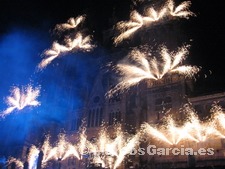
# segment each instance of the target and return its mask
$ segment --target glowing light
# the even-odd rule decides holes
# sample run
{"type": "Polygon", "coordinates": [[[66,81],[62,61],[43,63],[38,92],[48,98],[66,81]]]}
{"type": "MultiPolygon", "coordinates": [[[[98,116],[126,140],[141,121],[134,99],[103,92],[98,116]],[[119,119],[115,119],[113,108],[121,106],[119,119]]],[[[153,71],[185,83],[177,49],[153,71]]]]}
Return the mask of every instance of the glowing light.
{"type": "Polygon", "coordinates": [[[26,86],[28,87],[22,87],[22,89],[21,89],[17,87],[13,87],[12,91],[11,92],[11,96],[9,96],[6,98],[6,102],[9,107],[6,110],[2,112],[1,116],[3,117],[13,112],[15,109],[20,110],[24,109],[27,106],[37,106],[41,103],[36,100],[40,93],[40,87],[37,87],[33,89],[31,85],[26,86]]]}
{"type": "Polygon", "coordinates": [[[39,152],[38,148],[33,145],[34,146],[31,146],[30,150],[28,151],[30,151],[28,155],[28,159],[29,169],[36,169],[37,165],[38,156],[40,151],[39,152]]]}
{"type": "Polygon", "coordinates": [[[114,88],[108,91],[106,95],[110,98],[115,92],[119,91],[123,91],[145,79],[154,80],[158,80],[164,77],[164,75],[174,73],[182,74],[186,76],[192,77],[195,74],[200,70],[198,67],[194,66],[185,66],[183,65],[179,66],[184,59],[185,59],[187,54],[188,54],[187,46],[182,46],[184,47],[179,48],[177,52],[173,52],[169,53],[167,48],[166,47],[162,47],[161,52],[161,59],[156,59],[155,57],[148,59],[148,54],[137,49],[131,51],[127,58],[124,59],[117,64],[114,68],[121,76],[120,81],[114,88]]]}
{"type": "Polygon", "coordinates": [[[217,105],[213,106],[212,111],[213,109],[213,114],[211,118],[209,120],[205,121],[200,121],[194,109],[193,109],[189,106],[185,105],[184,110],[188,115],[187,119],[184,121],[182,125],[177,125],[174,120],[170,117],[165,118],[166,123],[158,128],[153,127],[149,124],[145,123],[142,126],[145,133],[147,133],[156,140],[164,142],[168,144],[173,145],[179,144],[180,141],[185,140],[189,140],[197,142],[203,142],[210,138],[225,138],[225,136],[222,132],[221,127],[223,130],[225,126],[224,124],[225,114],[223,113],[221,108],[217,105]]]}
{"type": "MultiPolygon", "coordinates": [[[[85,51],[89,51],[93,49],[94,47],[95,46],[91,44],[91,36],[85,36],[81,34],[82,33],[78,31],[75,35],[66,37],[64,40],[64,45],[60,44],[57,42],[53,42],[52,47],[44,52],[44,54],[46,57],[38,64],[38,68],[41,69],[45,68],[48,64],[49,64],[55,59],[60,56],[72,51],[73,52],[79,50],[85,51]]],[[[68,21],[68,23],[62,24],[58,24],[56,27],[56,29],[63,31],[67,29],[73,29],[77,27],[85,18],[84,16],[80,16],[76,18],[70,18],[68,21]]]]}
{"type": "Polygon", "coordinates": [[[81,23],[85,20],[85,16],[79,16],[75,18],[72,17],[68,19],[67,23],[59,24],[57,24],[55,29],[63,31],[67,29],[73,29],[75,28],[81,23]]]}
{"type": "Polygon", "coordinates": [[[145,132],[150,133],[152,136],[161,141],[163,141],[171,145],[173,144],[172,142],[168,140],[164,133],[161,132],[155,128],[146,123],[145,123],[141,126],[144,128],[145,132]]]}
{"type": "Polygon", "coordinates": [[[23,164],[21,160],[19,159],[13,158],[15,157],[10,157],[7,162],[8,165],[12,164],[10,163],[15,163],[15,164],[18,169],[22,169],[23,168],[23,164]]]}
{"type": "Polygon", "coordinates": [[[191,4],[191,2],[190,1],[186,1],[181,3],[181,4],[176,7],[175,6],[173,1],[171,0],[169,0],[168,4],[168,8],[171,15],[173,16],[187,18],[188,20],[189,16],[193,16],[194,14],[193,12],[189,11],[188,7],[189,8],[191,4]]]}
{"type": "Polygon", "coordinates": [[[43,167],[49,160],[53,159],[58,160],[58,159],[63,160],[67,159],[69,157],[77,157],[75,158],[80,159],[76,146],[71,143],[67,141],[64,134],[59,134],[58,138],[59,138],[57,143],[56,146],[52,147],[50,144],[49,139],[49,137],[47,137],[42,147],[43,155],[44,153],[43,160],[43,167]]]}
{"type": "MultiPolygon", "coordinates": [[[[42,164],[43,168],[49,160],[65,160],[69,157],[75,157],[79,160],[82,160],[82,155],[88,155],[91,161],[97,164],[101,163],[103,167],[110,167],[114,169],[118,168],[121,164],[124,159],[135,147],[139,146],[140,141],[143,137],[149,136],[151,143],[155,140],[157,145],[163,143],[171,145],[178,145],[182,141],[193,141],[197,143],[206,141],[211,138],[225,138],[224,131],[225,127],[224,123],[225,115],[221,107],[217,105],[213,105],[212,109],[212,117],[205,121],[202,121],[198,118],[197,113],[190,105],[185,105],[183,108],[183,113],[187,115],[187,116],[182,123],[178,125],[174,119],[170,116],[165,117],[163,124],[157,127],[147,123],[142,123],[140,130],[136,134],[132,135],[122,131],[122,127],[120,123],[114,126],[114,132],[112,133],[108,132],[106,127],[102,126],[97,136],[94,140],[90,141],[87,138],[86,131],[85,127],[80,128],[78,136],[78,142],[75,144],[70,143],[66,138],[64,134],[59,134],[58,140],[55,146],[51,146],[49,142],[49,137],[47,137],[41,149],[42,149],[44,155],[43,157],[42,164]]],[[[29,153],[28,158],[29,166],[34,166],[36,162],[39,151],[35,146],[32,146],[29,153]]],[[[10,163],[15,162],[17,166],[23,166],[23,163],[21,161],[11,157],[10,163]]]]}
{"type": "Polygon", "coordinates": [[[184,18],[188,19],[189,17],[194,15],[194,13],[190,12],[188,8],[190,7],[191,3],[190,1],[186,1],[175,7],[173,0],[169,0],[166,4],[166,5],[161,8],[158,13],[154,8],[151,7],[146,9],[145,12],[145,16],[143,16],[136,11],[132,11],[130,15],[130,20],[128,21],[122,21],[118,23],[117,22],[116,28],[119,30],[120,34],[116,37],[114,39],[114,44],[116,45],[125,39],[129,38],[132,34],[142,27],[145,26],[151,26],[154,22],[154,24],[162,20],[163,20],[164,17],[168,16],[184,18]]]}
{"type": "Polygon", "coordinates": [[[139,143],[139,133],[135,135],[126,142],[125,142],[124,146],[120,149],[119,148],[119,153],[116,160],[114,165],[114,169],[118,168],[121,163],[124,159],[126,155],[130,153],[135,146],[139,143]]]}

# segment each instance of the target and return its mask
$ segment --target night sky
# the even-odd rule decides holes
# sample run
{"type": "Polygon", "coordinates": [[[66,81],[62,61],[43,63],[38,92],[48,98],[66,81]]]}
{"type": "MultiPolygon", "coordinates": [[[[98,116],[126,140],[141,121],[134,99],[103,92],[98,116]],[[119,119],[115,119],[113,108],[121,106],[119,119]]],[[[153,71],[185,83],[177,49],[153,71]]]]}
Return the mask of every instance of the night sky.
{"type": "MultiPolygon", "coordinates": [[[[109,24],[109,20],[114,10],[116,18],[121,21],[129,19],[129,14],[132,4],[130,0],[106,0],[108,1],[98,0],[94,1],[90,0],[60,1],[39,1],[17,0],[2,0],[0,6],[0,21],[1,25],[0,30],[1,35],[8,33],[12,30],[19,28],[25,31],[32,30],[38,34],[42,34],[48,38],[52,38],[50,32],[56,24],[66,22],[68,18],[77,16],[83,14],[87,14],[87,19],[86,26],[93,35],[95,41],[100,41],[102,37],[101,34],[103,30],[113,27],[109,24]]],[[[196,15],[196,17],[191,17],[189,20],[183,21],[182,31],[186,33],[186,36],[192,39],[189,59],[192,65],[202,66],[202,70],[199,74],[195,83],[197,92],[202,93],[224,91],[225,81],[223,76],[224,72],[224,62],[225,52],[224,43],[225,35],[224,31],[225,25],[225,15],[223,11],[223,2],[219,1],[215,2],[211,0],[193,0],[192,3],[191,9],[196,15]]]]}
{"type": "MultiPolygon", "coordinates": [[[[0,0],[0,74],[1,78],[0,85],[0,97],[6,97],[9,93],[10,87],[14,85],[23,85],[29,83],[30,79],[39,84],[46,80],[39,80],[42,78],[48,79],[55,75],[48,69],[41,75],[33,73],[35,67],[41,60],[40,56],[43,51],[50,47],[55,37],[52,35],[52,31],[56,24],[64,23],[71,17],[75,17],[79,15],[86,14],[87,18],[85,26],[93,36],[95,44],[101,43],[103,30],[113,28],[108,19],[115,15],[118,21],[122,21],[129,20],[129,15],[132,5],[131,0],[84,0],[64,1],[32,0],[0,0]]],[[[195,93],[199,94],[219,92],[225,91],[224,65],[225,51],[225,32],[225,17],[223,1],[201,0],[192,0],[191,11],[198,15],[187,20],[183,20],[180,27],[186,36],[190,41],[191,48],[188,60],[190,64],[202,67],[201,72],[196,76],[195,89],[195,93]]],[[[93,78],[99,64],[96,60],[96,52],[84,56],[81,54],[77,57],[77,61],[70,62],[70,56],[59,59],[57,63],[67,60],[70,64],[65,72],[65,83],[71,80],[72,76],[74,79],[74,85],[78,86],[77,91],[85,85],[90,84],[88,80],[93,78]],[[70,74],[75,71],[75,75],[70,74]],[[74,64],[75,68],[70,65],[74,64]]],[[[57,112],[49,114],[41,113],[42,109],[32,109],[36,111],[35,117],[31,117],[26,114],[9,118],[2,122],[0,126],[2,131],[6,131],[8,125],[13,124],[15,131],[27,120],[31,123],[32,118],[41,118],[47,121],[50,119],[60,120],[65,118],[65,115],[59,115],[57,112]]],[[[49,91],[56,92],[51,88],[51,84],[45,83],[42,90],[45,92],[49,91]]],[[[7,107],[2,100],[1,111],[7,107]]],[[[62,101],[63,107],[67,106],[67,99],[62,101]]],[[[43,102],[43,108],[52,106],[43,102]]],[[[31,126],[21,127],[24,132],[31,126]]],[[[60,74],[60,70],[53,70],[56,75],[60,74]]],[[[67,95],[62,94],[56,99],[63,98],[67,95]]],[[[74,99],[79,105],[79,99],[75,98],[74,99]]],[[[54,69],[54,66],[48,66],[54,69]]],[[[61,93],[62,88],[58,90],[61,93]]],[[[4,138],[4,132],[1,133],[4,138]]],[[[30,109],[25,111],[31,111],[30,109]]]]}

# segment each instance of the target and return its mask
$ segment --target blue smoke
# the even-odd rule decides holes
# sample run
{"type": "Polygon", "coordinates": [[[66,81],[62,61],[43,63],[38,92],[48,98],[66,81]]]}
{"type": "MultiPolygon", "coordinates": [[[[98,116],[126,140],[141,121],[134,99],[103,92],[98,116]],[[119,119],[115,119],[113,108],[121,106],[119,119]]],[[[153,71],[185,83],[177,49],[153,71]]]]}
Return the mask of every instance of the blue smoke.
{"type": "MultiPolygon", "coordinates": [[[[0,66],[0,75],[1,79],[0,86],[0,100],[1,98],[0,110],[1,112],[5,110],[7,106],[5,102],[6,97],[10,95],[10,91],[13,86],[17,86],[21,89],[21,86],[25,86],[30,83],[35,69],[36,63],[38,59],[38,54],[41,49],[42,51],[45,43],[41,43],[41,36],[33,36],[34,31],[25,31],[20,29],[18,30],[12,30],[7,34],[0,37],[0,59],[1,57],[0,66]]],[[[29,108],[25,108],[24,110],[18,111],[14,111],[12,115],[10,115],[3,119],[0,119],[0,129],[1,127],[0,136],[0,146],[6,148],[7,152],[9,146],[21,144],[19,143],[24,140],[32,125],[31,121],[33,117],[33,110],[29,108]]],[[[34,78],[34,83],[36,83],[35,80],[34,78]]]]}
{"type": "Polygon", "coordinates": [[[7,152],[7,147],[23,144],[29,133],[32,133],[42,137],[48,129],[48,124],[54,122],[63,128],[66,119],[68,119],[68,113],[75,110],[83,105],[87,93],[90,89],[94,78],[99,68],[99,62],[97,58],[100,57],[98,52],[86,53],[79,52],[58,58],[55,60],[42,71],[37,71],[37,66],[41,59],[40,57],[44,50],[50,48],[52,42],[47,37],[50,36],[43,32],[32,30],[17,29],[3,36],[0,36],[0,55],[1,59],[0,64],[0,74],[1,78],[0,87],[0,98],[2,101],[0,105],[0,111],[3,111],[8,107],[4,101],[5,98],[10,95],[9,89],[13,86],[21,87],[31,83],[33,87],[41,85],[41,93],[37,100],[41,102],[41,105],[37,107],[26,107],[22,110],[19,111],[15,110],[3,119],[0,119],[0,147],[5,147],[4,153],[0,151],[0,155],[7,152]]]}

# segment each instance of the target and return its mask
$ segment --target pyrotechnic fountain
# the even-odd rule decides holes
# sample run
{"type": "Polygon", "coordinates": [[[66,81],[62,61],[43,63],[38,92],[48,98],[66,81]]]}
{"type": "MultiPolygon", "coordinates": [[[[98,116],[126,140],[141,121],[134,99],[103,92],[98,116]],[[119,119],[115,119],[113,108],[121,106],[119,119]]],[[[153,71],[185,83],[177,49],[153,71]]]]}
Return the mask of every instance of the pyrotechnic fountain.
{"type": "MultiPolygon", "coordinates": [[[[33,145],[30,149],[28,156],[29,169],[33,167],[31,166],[37,165],[37,161],[39,152],[42,151],[43,153],[42,166],[45,167],[48,163],[48,162],[52,160],[56,160],[60,159],[61,161],[65,160],[70,157],[74,157],[78,160],[82,160],[83,156],[86,155],[88,156],[90,161],[94,164],[100,163],[102,167],[108,167],[116,169],[120,165],[123,160],[132,150],[136,145],[138,145],[140,133],[133,135],[129,135],[122,131],[121,126],[116,125],[115,130],[115,138],[111,138],[105,127],[103,126],[95,142],[87,140],[87,136],[84,128],[81,128],[78,141],[76,144],[72,144],[71,142],[67,141],[64,134],[59,134],[58,140],[55,145],[56,146],[51,146],[49,140],[48,136],[44,142],[44,143],[40,149],[33,145]]],[[[22,168],[23,164],[19,159],[9,158],[8,164],[15,162],[17,167],[22,168]]]]}
{"type": "Polygon", "coordinates": [[[224,114],[220,106],[216,105],[215,104],[213,108],[212,106],[212,114],[210,119],[206,121],[200,121],[194,109],[189,106],[185,106],[183,110],[187,117],[184,120],[182,125],[178,125],[170,116],[165,118],[165,124],[158,127],[154,127],[151,125],[146,123],[142,126],[145,133],[149,133],[154,139],[165,142],[166,143],[171,145],[178,144],[183,140],[187,140],[197,142],[203,142],[210,138],[225,138],[224,127],[224,123],[222,123],[224,120],[224,114]]]}
{"type": "MultiPolygon", "coordinates": [[[[151,138],[151,144],[154,143],[158,144],[165,143],[171,146],[178,146],[182,141],[199,143],[204,142],[211,138],[225,138],[225,127],[224,123],[225,119],[225,115],[220,106],[216,105],[212,106],[212,113],[210,118],[206,121],[200,121],[194,109],[189,106],[185,105],[183,110],[186,115],[182,125],[178,125],[172,117],[165,117],[165,124],[157,127],[151,124],[143,123],[140,130],[134,135],[130,135],[122,130],[121,125],[115,125],[114,134],[107,132],[107,128],[103,126],[99,132],[95,140],[91,141],[87,139],[86,130],[83,126],[81,129],[77,143],[72,143],[66,139],[65,134],[59,134],[58,140],[54,146],[51,147],[48,136],[40,149],[34,146],[32,146],[28,155],[28,160],[29,166],[34,166],[37,162],[39,152],[42,150],[43,154],[42,167],[46,166],[50,160],[56,160],[61,159],[61,161],[65,160],[70,157],[74,157],[78,160],[82,161],[83,156],[87,155],[92,164],[101,164],[102,167],[108,167],[112,169],[118,168],[123,160],[131,153],[134,148],[138,148],[142,138],[147,136],[151,138]]],[[[11,158],[8,163],[15,162],[18,167],[22,167],[24,165],[19,159],[11,158]]]]}
{"type": "Polygon", "coordinates": [[[152,57],[148,58],[149,54],[149,53],[144,51],[136,50],[131,51],[127,58],[126,58],[121,61],[115,66],[112,68],[114,69],[121,75],[120,82],[112,89],[107,92],[108,97],[110,97],[115,93],[119,91],[123,91],[127,89],[145,79],[154,80],[158,80],[164,77],[165,74],[169,74],[176,73],[191,77],[199,71],[199,67],[193,66],[180,65],[182,61],[186,58],[186,56],[188,53],[187,46],[186,46],[179,48],[177,52],[173,52],[169,53],[167,48],[162,46],[161,51],[161,59],[156,59],[156,57],[152,57]]]}
{"type": "MultiPolygon", "coordinates": [[[[65,134],[59,134],[58,141],[52,146],[48,136],[40,148],[33,145],[30,149],[27,159],[30,168],[34,169],[42,152],[41,161],[42,167],[47,166],[48,162],[52,160],[59,161],[63,161],[70,157],[73,157],[80,161],[84,160],[84,156],[87,155],[89,162],[95,164],[100,163],[102,167],[107,167],[111,169],[115,169],[119,167],[124,159],[129,156],[130,152],[135,148],[139,146],[142,137],[147,135],[155,140],[171,145],[177,145],[183,141],[203,142],[212,137],[225,138],[224,128],[225,115],[219,105],[212,108],[213,112],[212,117],[207,121],[200,121],[195,111],[191,108],[187,106],[183,109],[187,116],[184,120],[182,125],[178,125],[172,117],[165,117],[165,124],[157,127],[151,124],[146,123],[142,124],[141,129],[136,134],[130,135],[124,131],[120,125],[114,128],[114,134],[110,135],[105,126],[102,127],[94,141],[90,141],[87,136],[85,127],[81,127],[78,136],[77,142],[71,142],[67,139],[65,134]]],[[[181,65],[182,61],[185,60],[188,54],[188,46],[184,46],[179,48],[175,51],[170,52],[164,45],[160,50],[160,58],[150,56],[148,51],[144,51],[140,49],[135,49],[131,51],[125,59],[121,60],[118,64],[112,67],[121,75],[120,82],[112,89],[106,93],[110,97],[116,92],[125,90],[145,79],[157,81],[166,75],[170,75],[175,73],[190,77],[196,74],[200,70],[197,66],[181,65]]],[[[144,17],[136,11],[132,11],[130,15],[130,21],[117,23],[117,28],[122,33],[113,40],[116,45],[129,37],[142,27],[163,22],[164,19],[169,19],[172,17],[186,18],[195,15],[188,10],[191,3],[188,1],[182,3],[175,8],[174,1],[170,0],[157,12],[154,8],[147,8],[144,17]]],[[[91,36],[85,36],[79,32],[73,33],[66,37],[61,45],[58,41],[53,42],[52,47],[44,52],[45,57],[38,65],[38,69],[43,69],[55,59],[60,56],[69,52],[77,50],[90,51],[95,46],[91,44],[91,36]]],[[[9,107],[0,115],[4,116],[9,114],[16,109],[20,110],[27,106],[37,106],[41,104],[36,100],[40,92],[39,88],[33,89],[30,85],[24,89],[20,90],[17,86],[12,91],[12,96],[7,97],[7,103],[9,107]]],[[[66,23],[56,25],[55,30],[61,32],[67,30],[76,30],[80,24],[85,18],[83,15],[76,18],[70,18],[66,23]]],[[[15,163],[18,168],[22,168],[24,163],[19,160],[14,158],[9,158],[8,163],[15,163]]]]}

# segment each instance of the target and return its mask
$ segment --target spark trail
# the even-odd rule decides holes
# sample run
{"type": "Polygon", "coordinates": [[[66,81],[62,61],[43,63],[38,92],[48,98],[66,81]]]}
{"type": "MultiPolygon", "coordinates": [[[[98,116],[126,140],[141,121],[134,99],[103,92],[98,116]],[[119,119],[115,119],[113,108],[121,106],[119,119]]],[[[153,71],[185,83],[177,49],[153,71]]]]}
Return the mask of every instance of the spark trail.
{"type": "MultiPolygon", "coordinates": [[[[170,116],[165,117],[164,124],[157,127],[152,124],[147,123],[143,123],[139,131],[135,134],[131,135],[126,132],[122,131],[122,126],[120,125],[115,126],[112,133],[108,132],[106,127],[102,126],[94,141],[90,141],[87,134],[85,133],[86,129],[83,127],[78,136],[78,142],[73,144],[67,140],[64,134],[60,134],[54,147],[50,145],[49,137],[47,137],[41,149],[44,155],[42,162],[43,167],[48,164],[48,161],[61,159],[61,161],[65,160],[69,157],[74,157],[78,160],[82,161],[82,155],[89,155],[89,159],[93,164],[101,163],[103,167],[117,169],[121,164],[121,163],[134,148],[138,147],[142,138],[149,139],[153,143],[174,146],[184,141],[200,143],[200,142],[204,142],[210,139],[225,138],[225,134],[224,131],[225,127],[224,123],[225,119],[225,115],[222,109],[219,105],[213,105],[211,112],[212,112],[211,116],[208,120],[202,121],[199,118],[196,111],[189,105],[184,105],[183,112],[186,116],[183,120],[182,124],[177,124],[175,120],[170,116]]],[[[28,161],[29,165],[35,164],[39,150],[34,146],[32,146],[28,156],[28,161]]],[[[16,162],[17,167],[23,167],[23,162],[12,157],[9,163],[16,162]]]]}
{"type": "Polygon", "coordinates": [[[64,31],[68,29],[73,29],[75,28],[85,20],[85,16],[81,16],[83,15],[79,16],[75,18],[72,17],[68,19],[67,23],[59,24],[56,25],[55,29],[60,31],[64,31]]]}
{"type": "Polygon", "coordinates": [[[40,102],[36,100],[40,93],[40,87],[38,87],[34,88],[30,85],[21,87],[23,88],[21,89],[17,87],[13,87],[12,92],[11,90],[11,95],[6,98],[6,102],[8,106],[8,108],[2,112],[0,116],[4,117],[5,116],[13,112],[15,109],[20,110],[21,110],[28,106],[39,106],[40,104],[40,102]]]}
{"type": "MultiPolygon", "coordinates": [[[[56,160],[61,159],[61,161],[65,160],[70,157],[74,157],[78,160],[83,160],[82,157],[84,155],[89,155],[93,163],[101,163],[103,167],[108,167],[117,169],[123,160],[131,151],[138,143],[138,138],[139,140],[140,133],[133,135],[129,135],[122,131],[121,124],[115,127],[114,134],[115,138],[112,138],[109,132],[107,132],[106,128],[102,126],[98,135],[94,142],[87,139],[86,132],[85,134],[86,129],[82,128],[79,135],[78,142],[75,144],[73,144],[67,140],[64,134],[59,134],[57,143],[56,141],[53,147],[50,143],[49,136],[47,136],[45,141],[41,148],[41,150],[43,153],[42,167],[46,166],[50,160],[56,160]],[[110,158],[107,157],[114,157],[110,158]]],[[[36,164],[37,156],[40,151],[38,148],[33,145],[30,149],[28,156],[28,160],[29,166],[33,166],[36,164]]],[[[18,163],[17,166],[23,167],[23,162],[14,158],[9,162],[11,163],[16,161],[18,163]]]]}
{"type": "Polygon", "coordinates": [[[206,141],[211,138],[225,138],[224,127],[224,123],[223,123],[225,119],[224,113],[221,108],[220,106],[216,105],[213,106],[212,110],[212,114],[211,118],[205,121],[202,121],[198,118],[197,113],[194,109],[189,106],[186,105],[183,111],[188,114],[186,119],[185,120],[182,125],[180,125],[176,124],[175,120],[171,117],[170,116],[165,118],[165,124],[160,126],[161,127],[153,127],[151,124],[145,123],[142,126],[143,131],[149,135],[151,137],[158,141],[166,143],[170,145],[176,145],[180,143],[182,141],[187,141],[202,142],[206,141]]]}
{"type": "Polygon", "coordinates": [[[145,79],[154,80],[158,80],[163,78],[166,74],[170,74],[175,73],[182,74],[186,76],[191,77],[199,71],[199,67],[193,66],[180,65],[184,59],[185,59],[188,54],[187,46],[182,46],[184,47],[179,48],[177,52],[169,52],[167,48],[162,46],[161,50],[160,55],[161,53],[161,58],[152,57],[149,59],[147,53],[138,49],[135,49],[129,53],[128,57],[127,57],[119,62],[113,69],[115,69],[117,73],[121,74],[120,82],[113,88],[107,92],[106,96],[110,97],[115,93],[118,91],[123,91],[145,79]]]}
{"type": "Polygon", "coordinates": [[[184,18],[188,19],[190,15],[191,16],[194,16],[194,12],[193,14],[189,9],[191,2],[189,1],[182,2],[181,4],[176,7],[175,6],[174,1],[170,0],[158,11],[151,7],[146,8],[145,12],[143,17],[141,14],[140,14],[135,10],[130,13],[130,20],[128,21],[122,21],[117,23],[116,27],[120,34],[114,38],[114,44],[116,45],[123,41],[123,40],[128,38],[138,30],[144,26],[151,26],[156,24],[162,22],[165,17],[169,18],[173,17],[184,18]]]}
{"type": "MultiPolygon", "coordinates": [[[[91,40],[92,40],[90,35],[86,36],[82,35],[82,34],[79,30],[78,32],[72,35],[68,36],[64,39],[64,44],[61,44],[57,42],[58,41],[53,42],[52,47],[44,52],[44,54],[45,58],[38,64],[38,69],[43,69],[55,59],[60,56],[63,55],[67,54],[67,53],[72,51],[73,52],[78,50],[87,51],[87,52],[93,49],[94,47],[95,46],[91,44],[91,40]]],[[[80,16],[76,18],[70,18],[67,23],[61,24],[56,25],[56,30],[64,31],[68,29],[75,29],[80,23],[84,21],[85,17],[84,16],[80,16]]]]}

